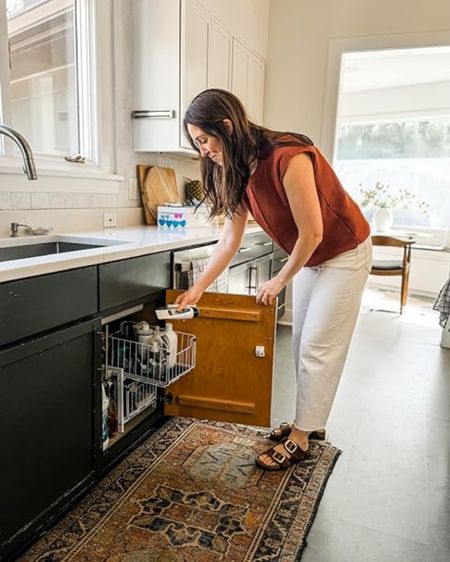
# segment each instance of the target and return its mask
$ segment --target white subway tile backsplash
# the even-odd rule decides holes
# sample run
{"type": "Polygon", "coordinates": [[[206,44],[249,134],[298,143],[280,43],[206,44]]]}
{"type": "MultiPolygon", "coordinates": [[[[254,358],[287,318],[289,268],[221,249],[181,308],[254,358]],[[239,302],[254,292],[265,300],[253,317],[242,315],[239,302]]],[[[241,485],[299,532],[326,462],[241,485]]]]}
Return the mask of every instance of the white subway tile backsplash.
{"type": "Polygon", "coordinates": [[[64,208],[64,198],[62,193],[49,193],[48,196],[48,200],[49,208],[54,209],[59,209],[64,208]]]}
{"type": "Polygon", "coordinates": [[[64,198],[64,208],[74,208],[81,209],[79,208],[87,209],[93,207],[93,202],[94,196],[93,194],[77,193],[68,193],[63,194],[64,198]]]}
{"type": "Polygon", "coordinates": [[[31,193],[31,208],[34,209],[44,209],[49,207],[49,198],[47,193],[31,193]]]}
{"type": "Polygon", "coordinates": [[[0,193],[0,210],[4,210],[11,209],[11,194],[9,193],[0,193]]]}
{"type": "Polygon", "coordinates": [[[31,200],[30,193],[15,192],[10,194],[11,196],[11,209],[31,209],[31,200]]]}
{"type": "Polygon", "coordinates": [[[96,208],[103,208],[107,207],[107,203],[108,197],[106,194],[94,194],[93,199],[93,207],[96,208]]]}

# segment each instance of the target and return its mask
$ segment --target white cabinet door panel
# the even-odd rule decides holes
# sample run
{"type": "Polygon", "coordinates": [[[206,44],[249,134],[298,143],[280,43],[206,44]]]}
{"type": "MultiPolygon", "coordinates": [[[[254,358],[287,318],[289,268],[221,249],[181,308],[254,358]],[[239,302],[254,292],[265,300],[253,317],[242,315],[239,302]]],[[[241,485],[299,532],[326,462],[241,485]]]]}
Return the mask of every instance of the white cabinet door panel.
{"type": "Polygon", "coordinates": [[[235,40],[233,40],[233,52],[232,75],[232,81],[231,90],[246,106],[247,92],[247,78],[248,56],[245,47],[235,40]]]}
{"type": "Polygon", "coordinates": [[[208,83],[208,87],[213,88],[219,88],[229,90],[230,86],[231,55],[232,43],[231,35],[214,22],[210,26],[209,60],[208,83]]]}
{"type": "Polygon", "coordinates": [[[252,56],[249,56],[248,63],[247,86],[247,111],[250,119],[259,124],[262,124],[263,110],[264,88],[264,63],[258,59],[252,56]]]}
{"type": "MultiPolygon", "coordinates": [[[[202,10],[194,3],[188,0],[183,3],[184,9],[184,13],[182,29],[182,65],[181,69],[182,75],[181,104],[180,127],[184,113],[189,104],[198,93],[207,88],[208,70],[208,50],[209,20],[202,10]]],[[[191,148],[189,143],[181,130],[181,145],[187,148],[191,148]]]]}

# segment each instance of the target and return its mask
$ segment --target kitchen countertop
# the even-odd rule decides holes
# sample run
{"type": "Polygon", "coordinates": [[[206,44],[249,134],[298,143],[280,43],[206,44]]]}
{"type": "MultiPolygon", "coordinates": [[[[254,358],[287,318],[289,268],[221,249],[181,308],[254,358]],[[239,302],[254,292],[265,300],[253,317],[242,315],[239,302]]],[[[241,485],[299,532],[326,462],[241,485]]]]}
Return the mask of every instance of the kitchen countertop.
{"type": "MultiPolygon", "coordinates": [[[[201,244],[209,243],[217,241],[220,235],[221,227],[194,228],[179,232],[160,230],[155,226],[142,225],[125,228],[114,228],[91,231],[82,231],[74,233],[54,233],[42,236],[26,236],[0,239],[0,246],[4,247],[41,242],[61,241],[87,243],[101,243],[107,241],[113,245],[61,253],[0,262],[0,283],[7,281],[40,275],[109,262],[201,244]]],[[[252,224],[247,227],[246,233],[261,231],[259,226],[252,224]]]]}

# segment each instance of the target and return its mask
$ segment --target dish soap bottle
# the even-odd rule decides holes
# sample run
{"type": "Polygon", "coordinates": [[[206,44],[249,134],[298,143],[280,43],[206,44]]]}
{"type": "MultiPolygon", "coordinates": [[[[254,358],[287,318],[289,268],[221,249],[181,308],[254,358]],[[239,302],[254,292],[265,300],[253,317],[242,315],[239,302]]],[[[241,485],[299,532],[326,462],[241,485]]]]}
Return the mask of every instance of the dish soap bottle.
{"type": "Polygon", "coordinates": [[[177,359],[178,339],[177,333],[174,331],[172,323],[166,323],[165,327],[165,331],[162,335],[162,339],[165,345],[167,356],[167,367],[171,368],[175,367],[177,359]]]}

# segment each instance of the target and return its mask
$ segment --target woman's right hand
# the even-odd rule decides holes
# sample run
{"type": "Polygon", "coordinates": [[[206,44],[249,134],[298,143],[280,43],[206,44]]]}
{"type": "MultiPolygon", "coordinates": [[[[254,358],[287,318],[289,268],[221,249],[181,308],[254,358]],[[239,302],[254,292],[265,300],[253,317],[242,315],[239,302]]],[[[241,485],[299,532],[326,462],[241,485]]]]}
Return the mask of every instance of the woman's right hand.
{"type": "Polygon", "coordinates": [[[176,298],[174,304],[178,304],[177,310],[180,310],[190,305],[196,305],[200,299],[204,291],[194,286],[188,290],[180,295],[176,298]]]}

